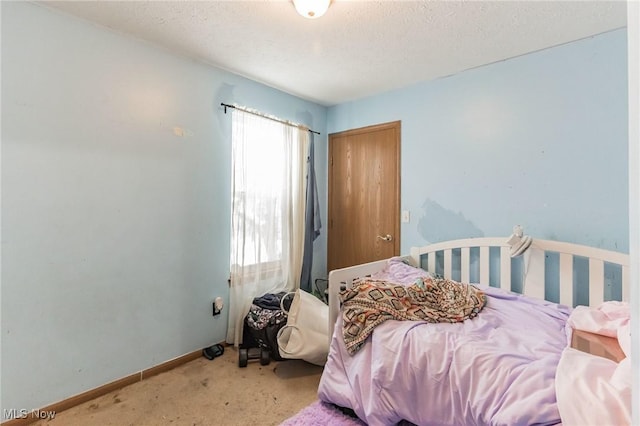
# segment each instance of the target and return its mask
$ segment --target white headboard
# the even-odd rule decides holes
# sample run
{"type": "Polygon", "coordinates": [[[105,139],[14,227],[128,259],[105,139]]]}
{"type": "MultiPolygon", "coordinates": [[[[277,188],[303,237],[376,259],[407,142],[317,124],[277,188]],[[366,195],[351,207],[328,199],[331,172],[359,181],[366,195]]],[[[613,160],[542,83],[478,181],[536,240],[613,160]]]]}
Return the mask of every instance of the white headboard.
{"type": "MultiPolygon", "coordinates": [[[[622,300],[629,300],[629,258],[627,254],[571,243],[534,239],[523,255],[525,268],[523,294],[545,300],[545,258],[548,253],[559,253],[559,262],[560,304],[574,306],[573,266],[574,258],[579,257],[588,259],[589,267],[589,305],[597,306],[604,301],[605,276],[604,271],[605,263],[620,265],[622,273],[622,300]]],[[[493,247],[499,249],[500,288],[511,291],[511,247],[503,236],[502,238],[478,238],[454,240],[411,249],[412,263],[417,266],[424,265],[426,257],[426,269],[436,273],[436,253],[441,253],[444,259],[444,278],[452,278],[452,252],[459,249],[461,260],[461,282],[470,282],[470,255],[472,247],[479,249],[479,277],[477,283],[490,285],[489,275],[491,258],[489,250],[493,247]]]]}
{"type": "MultiPolygon", "coordinates": [[[[522,293],[528,296],[545,299],[545,280],[550,272],[546,270],[546,257],[551,256],[558,256],[559,303],[573,307],[579,295],[575,292],[587,292],[589,305],[597,306],[603,302],[605,297],[605,264],[617,265],[621,272],[621,300],[628,301],[630,296],[629,281],[629,258],[627,254],[571,243],[533,239],[529,247],[522,253],[523,271],[522,293]],[[579,257],[588,263],[588,275],[579,286],[574,286],[574,261],[579,257]]],[[[411,255],[404,257],[415,266],[420,266],[430,272],[441,273],[446,278],[456,279],[453,275],[454,268],[453,259],[459,257],[460,281],[484,284],[498,283],[499,287],[505,290],[514,291],[512,284],[512,254],[513,248],[506,237],[476,238],[448,241],[411,249],[411,255]],[[476,280],[471,281],[473,268],[480,269],[476,280]],[[499,269],[498,277],[490,275],[492,270],[499,269]],[[442,259],[441,272],[437,260],[442,259]],[[491,268],[496,262],[498,266],[491,268]]],[[[387,259],[369,263],[331,271],[329,275],[329,312],[330,330],[332,330],[340,310],[339,290],[351,286],[355,280],[365,277],[383,269],[387,262],[387,259]]]]}

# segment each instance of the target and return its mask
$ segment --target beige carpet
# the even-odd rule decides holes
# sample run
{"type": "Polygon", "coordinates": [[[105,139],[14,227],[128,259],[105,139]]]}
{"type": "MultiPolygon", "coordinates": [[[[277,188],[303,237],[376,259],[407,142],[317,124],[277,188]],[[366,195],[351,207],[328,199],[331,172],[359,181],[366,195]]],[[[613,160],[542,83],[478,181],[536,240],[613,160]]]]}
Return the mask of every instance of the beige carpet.
{"type": "Polygon", "coordinates": [[[238,352],[231,347],[227,347],[224,354],[212,361],[200,358],[176,368],[57,414],[53,420],[35,423],[39,425],[85,426],[90,425],[230,425],[277,425],[317,399],[317,389],[323,368],[297,360],[278,362],[271,361],[268,366],[261,366],[258,360],[250,360],[248,367],[238,368],[238,352]]]}

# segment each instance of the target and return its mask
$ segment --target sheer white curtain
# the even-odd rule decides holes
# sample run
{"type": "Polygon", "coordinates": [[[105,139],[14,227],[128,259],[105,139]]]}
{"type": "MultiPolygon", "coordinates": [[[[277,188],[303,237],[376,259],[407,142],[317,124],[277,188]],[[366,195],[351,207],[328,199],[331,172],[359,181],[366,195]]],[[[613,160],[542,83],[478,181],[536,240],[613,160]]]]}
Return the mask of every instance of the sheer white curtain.
{"type": "Polygon", "coordinates": [[[303,254],[304,240],[306,159],[309,142],[308,131],[234,108],[232,115],[232,183],[231,278],[229,320],[226,341],[237,346],[242,342],[243,321],[250,308],[253,299],[266,293],[276,293],[282,291],[292,291],[299,288],[303,254]]]}

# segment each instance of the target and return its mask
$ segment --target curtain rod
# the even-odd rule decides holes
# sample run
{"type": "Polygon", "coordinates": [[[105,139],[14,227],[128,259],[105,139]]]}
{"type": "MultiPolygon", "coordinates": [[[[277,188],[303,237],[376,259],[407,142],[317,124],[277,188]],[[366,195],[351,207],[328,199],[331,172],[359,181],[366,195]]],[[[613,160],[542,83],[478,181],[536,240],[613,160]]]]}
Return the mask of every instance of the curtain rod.
{"type": "MultiPolygon", "coordinates": [[[[221,107],[223,105],[225,114],[227,113],[227,108],[231,108],[235,109],[268,119],[294,127],[301,127],[286,121],[279,119],[263,114],[249,110],[229,104],[221,103],[221,107]]],[[[310,129],[306,129],[311,133],[315,134],[320,135],[320,133],[310,129]]]]}

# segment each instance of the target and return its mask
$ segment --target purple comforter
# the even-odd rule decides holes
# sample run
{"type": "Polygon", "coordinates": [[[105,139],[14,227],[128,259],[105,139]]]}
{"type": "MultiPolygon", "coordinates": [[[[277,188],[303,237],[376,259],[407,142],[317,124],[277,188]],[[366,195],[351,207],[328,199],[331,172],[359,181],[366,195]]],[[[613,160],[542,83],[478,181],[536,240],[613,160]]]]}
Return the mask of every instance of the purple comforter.
{"type": "Polygon", "coordinates": [[[561,422],[556,403],[555,376],[561,353],[567,344],[565,325],[571,310],[564,306],[484,286],[477,286],[487,293],[487,305],[476,318],[455,324],[444,323],[436,324],[408,321],[388,321],[377,327],[359,352],[352,356],[347,352],[342,336],[342,321],[339,317],[332,340],[329,356],[322,375],[318,393],[321,400],[352,409],[368,425],[393,425],[403,420],[419,425],[547,425],[561,422]]]}

